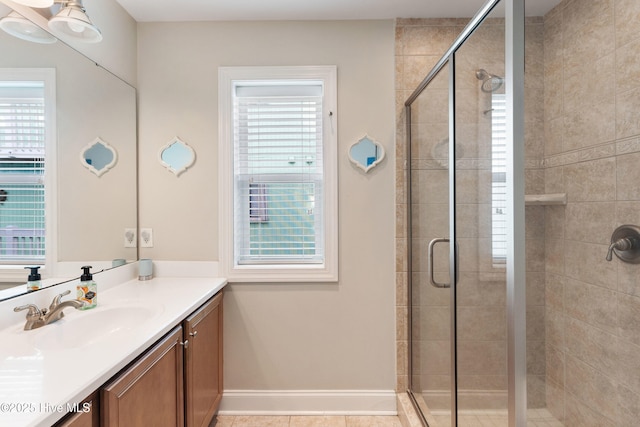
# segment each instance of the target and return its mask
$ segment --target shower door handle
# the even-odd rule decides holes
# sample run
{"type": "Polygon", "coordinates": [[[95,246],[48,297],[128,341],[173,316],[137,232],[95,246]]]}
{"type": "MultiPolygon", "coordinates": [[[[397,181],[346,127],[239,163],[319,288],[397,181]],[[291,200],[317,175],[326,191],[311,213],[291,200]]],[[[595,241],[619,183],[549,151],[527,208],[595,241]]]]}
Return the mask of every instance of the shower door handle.
{"type": "Polygon", "coordinates": [[[431,285],[437,288],[449,288],[451,284],[447,283],[442,283],[435,281],[434,276],[434,267],[433,269],[434,263],[433,258],[434,248],[437,243],[448,243],[450,239],[444,238],[435,238],[429,242],[428,249],[428,254],[429,262],[428,260],[429,279],[431,285]]]}

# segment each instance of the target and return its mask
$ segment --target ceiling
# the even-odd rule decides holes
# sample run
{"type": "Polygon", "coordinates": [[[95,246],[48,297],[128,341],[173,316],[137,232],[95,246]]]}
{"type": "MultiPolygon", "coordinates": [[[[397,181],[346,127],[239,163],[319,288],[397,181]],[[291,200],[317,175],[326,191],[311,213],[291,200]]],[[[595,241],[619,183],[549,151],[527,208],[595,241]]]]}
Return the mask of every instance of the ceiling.
{"type": "MultiPolygon", "coordinates": [[[[486,0],[176,0],[117,0],[137,22],[178,21],[244,21],[267,20],[347,20],[370,19],[419,18],[471,18],[486,0]]],[[[558,0],[531,0],[527,2],[527,15],[542,16],[560,1],[558,0]]]]}

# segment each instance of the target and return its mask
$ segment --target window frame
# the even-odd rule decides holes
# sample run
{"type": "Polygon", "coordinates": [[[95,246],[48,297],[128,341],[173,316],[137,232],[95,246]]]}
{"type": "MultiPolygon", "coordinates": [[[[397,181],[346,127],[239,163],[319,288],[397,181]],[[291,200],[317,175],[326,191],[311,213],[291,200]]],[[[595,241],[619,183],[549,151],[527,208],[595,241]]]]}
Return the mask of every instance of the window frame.
{"type": "Polygon", "coordinates": [[[338,280],[338,202],[337,179],[337,66],[242,66],[240,67],[219,67],[218,72],[218,93],[219,139],[218,143],[219,161],[219,255],[221,272],[230,282],[334,282],[338,280]],[[323,121],[323,184],[324,204],[323,208],[324,228],[323,232],[324,246],[324,258],[322,263],[308,263],[300,262],[269,264],[261,263],[250,264],[237,262],[234,247],[234,165],[233,103],[234,86],[237,81],[299,80],[322,81],[324,88],[322,117],[323,121]]]}
{"type": "Polygon", "coordinates": [[[30,263],[0,264],[0,282],[24,282],[26,277],[24,267],[34,265],[40,265],[40,272],[43,277],[51,277],[54,273],[54,264],[57,258],[57,193],[56,184],[57,180],[56,167],[57,162],[56,121],[56,70],[52,68],[0,68],[0,80],[7,81],[44,81],[45,117],[45,172],[44,176],[45,196],[45,256],[44,263],[30,263]]]}

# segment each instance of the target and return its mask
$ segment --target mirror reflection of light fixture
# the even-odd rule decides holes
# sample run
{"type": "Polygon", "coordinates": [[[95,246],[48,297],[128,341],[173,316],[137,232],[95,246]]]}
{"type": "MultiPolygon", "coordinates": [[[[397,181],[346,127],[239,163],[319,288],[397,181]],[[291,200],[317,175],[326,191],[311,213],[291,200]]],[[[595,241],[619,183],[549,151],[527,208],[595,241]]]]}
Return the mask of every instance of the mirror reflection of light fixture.
{"type": "Polygon", "coordinates": [[[55,33],[63,34],[74,39],[89,43],[96,43],[102,41],[102,35],[100,31],[92,22],[86,13],[81,0],[61,1],[62,7],[49,21],[47,26],[55,33]]]}
{"type": "Polygon", "coordinates": [[[6,16],[0,19],[0,29],[13,36],[24,40],[37,43],[48,44],[55,43],[57,39],[52,35],[40,27],[16,12],[12,11],[6,16]]]}

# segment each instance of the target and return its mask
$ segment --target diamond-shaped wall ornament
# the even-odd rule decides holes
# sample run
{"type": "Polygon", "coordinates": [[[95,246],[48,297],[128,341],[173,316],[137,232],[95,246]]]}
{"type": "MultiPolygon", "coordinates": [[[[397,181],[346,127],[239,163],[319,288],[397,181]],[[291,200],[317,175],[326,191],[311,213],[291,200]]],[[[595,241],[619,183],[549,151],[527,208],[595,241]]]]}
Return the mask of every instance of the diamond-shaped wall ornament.
{"type": "Polygon", "coordinates": [[[367,135],[365,135],[350,147],[348,154],[351,162],[365,172],[367,172],[379,164],[385,158],[385,151],[382,145],[367,135]]]}
{"type": "Polygon", "coordinates": [[[113,147],[98,137],[83,148],[80,153],[80,160],[82,165],[90,171],[99,177],[114,167],[117,161],[117,153],[114,147],[113,147]]]}
{"type": "Polygon", "coordinates": [[[185,142],[176,137],[175,137],[159,150],[159,160],[162,165],[177,176],[186,171],[195,161],[195,151],[185,142]]]}

